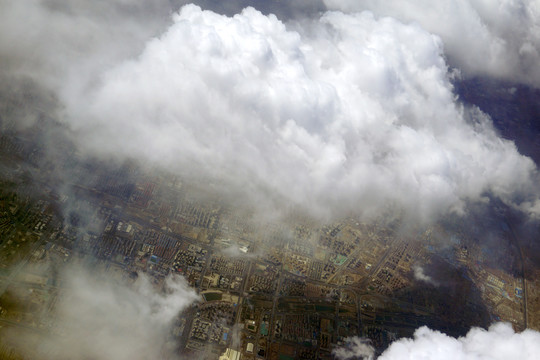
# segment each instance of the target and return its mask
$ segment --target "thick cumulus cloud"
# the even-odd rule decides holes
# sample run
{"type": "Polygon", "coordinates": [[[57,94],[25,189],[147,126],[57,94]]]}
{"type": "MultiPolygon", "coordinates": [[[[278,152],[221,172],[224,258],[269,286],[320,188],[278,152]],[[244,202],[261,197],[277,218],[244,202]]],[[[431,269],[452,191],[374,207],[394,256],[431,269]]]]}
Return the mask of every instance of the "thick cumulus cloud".
{"type": "Polygon", "coordinates": [[[480,200],[489,191],[510,204],[518,197],[520,202],[535,200],[522,195],[534,192],[534,164],[516,151],[514,144],[498,138],[485,114],[456,105],[440,39],[414,24],[404,24],[390,18],[378,18],[367,12],[349,15],[338,12],[330,12],[295,31],[290,30],[278,19],[248,8],[231,18],[188,5],[173,17],[174,22],[164,34],[148,42],[140,56],[109,70],[85,92],[65,91],[60,95],[66,105],[65,120],[75,133],[82,148],[96,154],[139,157],[184,173],[194,173],[230,184],[252,197],[270,194],[325,215],[339,209],[370,209],[375,212],[390,205],[401,206],[422,217],[447,211],[462,211],[466,200],[480,200]]]}
{"type": "Polygon", "coordinates": [[[463,0],[436,2],[425,0],[388,0],[384,1],[370,0],[324,0],[328,8],[346,11],[360,11],[369,10],[381,16],[390,16],[405,22],[415,22],[421,25],[424,29],[440,36],[444,42],[445,50],[453,65],[457,66],[467,75],[486,75],[536,86],[540,86],[540,69],[537,65],[540,61],[540,2],[536,0],[463,0]]]}
{"type": "Polygon", "coordinates": [[[377,360],[403,360],[407,359],[424,360],[448,360],[452,359],[469,360],[494,360],[517,359],[530,360],[538,358],[540,350],[540,333],[532,330],[526,330],[521,333],[515,333],[509,324],[499,323],[491,326],[488,330],[477,328],[471,329],[466,336],[457,339],[425,327],[419,328],[415,333],[413,339],[401,339],[394,342],[377,360]]]}
{"type": "MultiPolygon", "coordinates": [[[[540,333],[533,330],[526,330],[521,333],[516,333],[508,323],[498,323],[493,325],[487,330],[476,328],[471,329],[465,337],[454,338],[440,332],[432,330],[424,326],[416,330],[413,339],[404,338],[394,342],[376,359],[381,360],[496,360],[516,359],[529,360],[537,359],[540,349],[540,333]]],[[[343,360],[352,359],[373,359],[374,355],[373,348],[362,338],[350,338],[345,346],[335,349],[333,352],[337,359],[343,360]]]]}
{"type": "Polygon", "coordinates": [[[64,272],[66,276],[66,283],[49,320],[53,324],[50,332],[35,336],[29,333],[23,337],[10,336],[9,331],[7,340],[22,352],[31,358],[48,359],[136,359],[173,358],[175,341],[171,332],[174,321],[178,319],[182,310],[197,301],[198,296],[181,277],[168,277],[162,289],[156,289],[149,278],[142,273],[132,286],[123,281],[117,281],[95,275],[89,275],[88,271],[68,267],[64,272]]]}

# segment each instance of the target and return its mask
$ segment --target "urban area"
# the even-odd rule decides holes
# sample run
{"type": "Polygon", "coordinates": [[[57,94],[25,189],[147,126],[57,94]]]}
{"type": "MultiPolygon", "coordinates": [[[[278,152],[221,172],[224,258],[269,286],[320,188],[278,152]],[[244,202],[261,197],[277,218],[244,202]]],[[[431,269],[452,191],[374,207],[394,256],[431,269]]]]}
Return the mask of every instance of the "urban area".
{"type": "MultiPolygon", "coordinates": [[[[142,170],[136,163],[106,164],[90,160],[82,161],[68,143],[59,145],[54,165],[38,144],[39,126],[23,131],[11,131],[4,123],[0,141],[0,320],[0,333],[11,327],[34,333],[55,331],[54,312],[64,286],[61,268],[73,262],[85,262],[113,277],[131,282],[144,272],[151,278],[156,292],[162,291],[166,277],[173,273],[183,276],[201,299],[179,315],[169,333],[178,345],[178,354],[193,354],[194,358],[237,359],[332,359],[332,350],[351,336],[366,337],[379,352],[395,339],[410,335],[422,324],[452,335],[462,335],[472,326],[486,326],[495,321],[509,321],[518,331],[527,328],[540,329],[540,273],[530,264],[522,244],[516,240],[512,220],[497,214],[481,219],[448,219],[429,226],[403,229],[399,219],[364,222],[353,214],[338,221],[322,224],[299,213],[268,222],[258,221],[249,216],[249,207],[235,208],[222,199],[200,196],[206,185],[202,182],[194,183],[164,172],[142,170]],[[498,246],[494,247],[480,240],[487,230],[498,246]]],[[[17,350],[0,341],[0,358],[22,359],[17,350]]]]}

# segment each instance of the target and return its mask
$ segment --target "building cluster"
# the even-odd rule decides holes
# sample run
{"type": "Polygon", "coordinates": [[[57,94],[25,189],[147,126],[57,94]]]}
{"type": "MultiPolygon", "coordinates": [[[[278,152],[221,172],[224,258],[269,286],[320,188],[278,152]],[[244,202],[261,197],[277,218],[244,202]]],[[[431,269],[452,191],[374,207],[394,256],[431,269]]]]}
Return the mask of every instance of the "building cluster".
{"type": "Polygon", "coordinates": [[[272,265],[268,265],[256,264],[253,271],[250,273],[248,283],[248,290],[253,293],[256,293],[269,295],[273,295],[276,291],[278,284],[279,269],[272,265]]]}
{"type": "MultiPolygon", "coordinates": [[[[538,295],[538,282],[524,280],[520,274],[493,265],[494,256],[454,229],[445,233],[440,227],[417,232],[417,238],[403,237],[393,226],[375,223],[365,224],[351,218],[327,225],[320,225],[295,216],[278,223],[257,224],[240,211],[223,204],[190,198],[190,187],[175,177],[160,174],[144,175],[131,163],[116,169],[104,169],[92,163],[73,170],[81,179],[88,175],[88,183],[77,185],[68,191],[58,193],[45,183],[45,194],[35,199],[25,189],[15,192],[0,190],[0,268],[21,260],[26,264],[52,264],[51,269],[73,261],[88,261],[104,267],[110,275],[134,280],[141,271],[150,275],[158,292],[166,276],[172,273],[182,275],[201,295],[201,300],[173,324],[170,335],[180,343],[179,351],[197,356],[211,348],[215,355],[233,359],[331,359],[333,347],[348,336],[356,335],[370,338],[376,348],[381,348],[397,337],[409,336],[417,326],[427,325],[443,330],[449,323],[454,327],[464,326],[474,312],[483,314],[481,305],[487,304],[490,315],[511,322],[519,328],[527,317],[540,312],[540,302],[525,300],[538,295]],[[465,271],[456,275],[473,290],[478,289],[479,299],[467,299],[462,314],[453,314],[449,301],[459,301],[459,292],[450,289],[443,297],[435,282],[416,293],[419,282],[428,279],[429,273],[419,280],[413,268],[436,260],[465,271]],[[449,238],[452,244],[447,257],[436,255],[433,247],[440,238],[449,238]]],[[[45,274],[33,272],[30,266],[22,266],[20,274],[0,276],[0,318],[42,329],[50,328],[43,315],[53,310],[62,286],[62,279],[53,272],[45,274]],[[20,308],[8,308],[6,294],[10,291],[25,293],[20,308]]],[[[0,150],[13,157],[30,155],[24,143],[9,141],[0,135],[0,150]]],[[[518,258],[509,255],[499,261],[509,270],[518,258]]],[[[503,228],[496,236],[509,236],[503,228]]],[[[509,246],[504,252],[511,254],[516,252],[509,246]]],[[[39,152],[30,152],[38,160],[39,152]]]]}

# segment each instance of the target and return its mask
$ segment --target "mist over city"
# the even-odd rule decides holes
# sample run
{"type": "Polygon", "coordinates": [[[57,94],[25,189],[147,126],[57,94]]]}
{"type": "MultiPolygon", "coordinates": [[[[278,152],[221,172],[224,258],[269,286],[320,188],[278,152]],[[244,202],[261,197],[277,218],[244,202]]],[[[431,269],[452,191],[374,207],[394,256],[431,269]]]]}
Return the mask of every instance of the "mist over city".
{"type": "Polygon", "coordinates": [[[540,215],[540,67],[540,3],[536,0],[381,1],[234,1],[114,0],[108,1],[0,0],[0,359],[456,359],[533,359],[540,350],[540,244],[537,238],[540,215]]]}

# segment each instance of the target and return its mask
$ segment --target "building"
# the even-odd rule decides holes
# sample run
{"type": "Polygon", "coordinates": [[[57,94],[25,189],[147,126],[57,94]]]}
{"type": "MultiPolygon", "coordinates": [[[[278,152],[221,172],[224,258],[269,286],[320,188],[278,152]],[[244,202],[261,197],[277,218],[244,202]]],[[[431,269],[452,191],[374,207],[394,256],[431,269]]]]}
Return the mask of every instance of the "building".
{"type": "Polygon", "coordinates": [[[225,352],[219,357],[219,360],[240,360],[240,352],[237,351],[230,348],[227,348],[225,352]]]}

